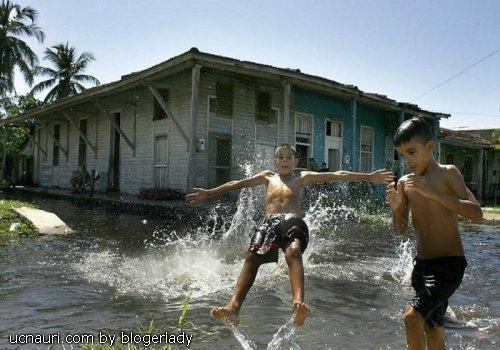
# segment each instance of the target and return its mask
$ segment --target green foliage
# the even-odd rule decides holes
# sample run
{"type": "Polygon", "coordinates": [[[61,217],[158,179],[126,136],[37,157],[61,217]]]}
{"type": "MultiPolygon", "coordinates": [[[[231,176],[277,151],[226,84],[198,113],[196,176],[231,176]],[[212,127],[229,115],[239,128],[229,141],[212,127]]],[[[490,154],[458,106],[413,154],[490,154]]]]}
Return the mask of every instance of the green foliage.
{"type": "Polygon", "coordinates": [[[494,131],[493,129],[492,136],[492,142],[497,144],[500,143],[500,129],[495,129],[494,131]]]}
{"type": "Polygon", "coordinates": [[[8,93],[14,91],[14,80],[15,68],[17,67],[22,75],[27,84],[33,84],[33,75],[32,68],[38,63],[38,57],[23,39],[33,37],[37,39],[41,44],[44,40],[45,34],[36,24],[38,13],[35,9],[28,7],[22,8],[22,7],[8,0],[3,0],[0,4],[0,98],[6,97],[8,93]]]}
{"type": "Polygon", "coordinates": [[[0,234],[5,235],[35,235],[37,231],[27,223],[21,220],[19,216],[12,208],[28,207],[35,208],[35,205],[31,203],[15,200],[0,200],[0,234]],[[14,223],[19,223],[14,231],[10,231],[11,225],[14,223]]]}
{"type": "MultiPolygon", "coordinates": [[[[26,120],[23,125],[9,126],[4,125],[0,126],[0,154],[3,158],[4,149],[5,148],[7,157],[14,157],[28,140],[28,136],[33,125],[34,125],[32,120],[26,120]]],[[[3,99],[1,105],[6,114],[1,116],[10,117],[44,105],[44,103],[36,98],[31,94],[28,94],[15,97],[3,99]]]]}
{"type": "Polygon", "coordinates": [[[10,117],[27,111],[31,109],[40,107],[44,105],[44,103],[36,98],[35,98],[33,94],[29,93],[28,94],[15,96],[16,97],[4,98],[1,102],[1,106],[5,112],[5,117],[10,117]]]}
{"type": "Polygon", "coordinates": [[[180,326],[189,325],[194,325],[190,322],[185,320],[185,317],[187,313],[189,305],[189,302],[190,296],[189,296],[185,299],[181,313],[180,317],[179,315],[178,325],[180,326]]]}
{"type": "Polygon", "coordinates": [[[6,155],[9,157],[14,157],[19,151],[26,142],[28,138],[29,133],[29,129],[25,127],[12,127],[0,126],[0,138],[2,145],[0,148],[0,155],[3,156],[5,145],[6,155]]]}
{"type": "Polygon", "coordinates": [[[61,98],[71,96],[86,89],[81,83],[89,83],[96,86],[100,84],[99,80],[92,76],[83,74],[90,62],[95,60],[94,55],[90,52],[84,52],[78,56],[75,48],[65,44],[59,44],[45,50],[44,59],[52,63],[53,68],[38,66],[33,70],[35,75],[48,77],[48,79],[38,83],[32,88],[32,93],[40,93],[50,89],[45,98],[44,102],[51,102],[61,98]]]}

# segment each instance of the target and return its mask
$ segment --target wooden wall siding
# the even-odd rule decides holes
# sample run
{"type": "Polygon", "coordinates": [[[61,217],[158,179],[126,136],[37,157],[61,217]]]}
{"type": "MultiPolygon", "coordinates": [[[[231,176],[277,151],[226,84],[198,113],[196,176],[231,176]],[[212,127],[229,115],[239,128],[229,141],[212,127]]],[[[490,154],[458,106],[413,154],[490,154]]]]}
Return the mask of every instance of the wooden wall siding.
{"type": "MultiPolygon", "coordinates": [[[[169,159],[168,175],[169,181],[168,187],[182,191],[187,191],[187,177],[189,165],[189,148],[190,146],[177,129],[176,125],[169,119],[168,139],[169,159]]],[[[178,76],[173,79],[169,79],[169,84],[172,86],[170,90],[170,107],[171,111],[187,135],[190,135],[191,125],[191,72],[190,70],[178,76]]]]}
{"type": "Polygon", "coordinates": [[[200,79],[198,97],[197,113],[195,137],[196,143],[199,139],[203,139],[205,144],[205,151],[200,150],[194,153],[194,162],[193,185],[196,187],[207,187],[207,181],[206,183],[208,163],[207,153],[208,145],[208,127],[209,123],[208,112],[208,96],[216,96],[216,80],[212,78],[213,76],[207,73],[202,69],[200,73],[200,79]]]}
{"type": "MultiPolygon", "coordinates": [[[[153,160],[152,148],[153,128],[152,115],[153,117],[153,98],[146,88],[139,90],[134,96],[125,95],[122,100],[118,100],[111,113],[120,113],[120,127],[129,140],[133,143],[133,148],[129,145],[123,137],[120,137],[120,149],[119,182],[120,192],[137,194],[139,188],[145,186],[147,180],[151,181],[151,177],[146,169],[153,160]]],[[[106,133],[107,143],[105,146],[107,150],[106,165],[107,171],[109,168],[111,153],[111,136],[114,131],[110,122],[107,117],[103,116],[106,120],[103,132],[106,133]]]]}
{"type": "MultiPolygon", "coordinates": [[[[270,86],[268,82],[210,70],[202,70],[200,86],[200,94],[198,110],[197,131],[197,138],[208,140],[208,133],[219,133],[232,135],[232,147],[233,151],[231,169],[231,178],[238,178],[244,176],[241,165],[255,159],[255,151],[257,143],[276,146],[278,139],[283,140],[283,127],[277,127],[283,125],[283,88],[279,86],[270,86]],[[231,82],[233,89],[233,111],[232,116],[208,116],[208,96],[217,96],[217,81],[231,82]],[[261,124],[255,122],[256,101],[256,93],[260,89],[271,93],[271,107],[279,109],[279,121],[275,124],[261,124]]],[[[196,159],[195,166],[199,174],[195,180],[195,185],[206,186],[206,175],[207,161],[206,151],[196,153],[196,159]]]]}
{"type": "Polygon", "coordinates": [[[241,165],[251,160],[255,150],[256,137],[255,132],[255,88],[238,81],[235,88],[234,105],[233,142],[233,157],[231,167],[231,178],[240,178],[245,175],[242,170],[241,165]]]}

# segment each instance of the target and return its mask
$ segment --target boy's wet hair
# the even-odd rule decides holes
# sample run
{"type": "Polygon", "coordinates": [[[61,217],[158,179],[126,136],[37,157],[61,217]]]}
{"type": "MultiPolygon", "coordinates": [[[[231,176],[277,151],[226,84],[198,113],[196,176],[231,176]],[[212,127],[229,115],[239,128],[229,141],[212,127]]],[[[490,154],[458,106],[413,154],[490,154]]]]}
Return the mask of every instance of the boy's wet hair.
{"type": "Polygon", "coordinates": [[[394,135],[394,143],[396,147],[409,142],[414,138],[418,138],[421,142],[425,143],[433,138],[432,130],[430,126],[423,117],[414,117],[410,119],[403,122],[396,131],[394,135]]]}
{"type": "Polygon", "coordinates": [[[286,144],[286,143],[278,146],[275,151],[275,158],[279,157],[278,156],[278,152],[282,149],[290,149],[292,151],[295,158],[297,157],[297,153],[295,147],[294,147],[290,144],[286,144]]]}

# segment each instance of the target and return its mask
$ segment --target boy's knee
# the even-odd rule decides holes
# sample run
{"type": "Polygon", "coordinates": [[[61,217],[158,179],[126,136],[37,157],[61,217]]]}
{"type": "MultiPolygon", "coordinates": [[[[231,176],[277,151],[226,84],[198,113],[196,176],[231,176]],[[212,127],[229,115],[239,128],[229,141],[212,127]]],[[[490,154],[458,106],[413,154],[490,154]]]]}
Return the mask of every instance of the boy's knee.
{"type": "Polygon", "coordinates": [[[301,259],[302,257],[301,242],[297,239],[294,240],[294,241],[289,244],[285,251],[285,257],[288,259],[301,259]]]}
{"type": "Polygon", "coordinates": [[[404,314],[404,323],[406,328],[423,327],[425,323],[425,321],[422,315],[411,306],[409,306],[406,310],[404,314]]]}
{"type": "Polygon", "coordinates": [[[263,260],[262,257],[252,253],[247,253],[245,257],[245,263],[250,264],[254,266],[258,266],[262,264],[263,260]]]}

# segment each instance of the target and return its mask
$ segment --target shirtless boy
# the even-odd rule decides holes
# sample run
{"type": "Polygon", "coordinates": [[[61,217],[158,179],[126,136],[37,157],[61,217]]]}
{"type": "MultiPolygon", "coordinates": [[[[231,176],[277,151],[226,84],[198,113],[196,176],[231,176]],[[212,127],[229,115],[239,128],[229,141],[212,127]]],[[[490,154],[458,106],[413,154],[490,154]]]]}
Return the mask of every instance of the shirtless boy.
{"type": "Polygon", "coordinates": [[[276,148],[274,161],[277,168],[277,173],[267,170],[248,178],[228,182],[218,187],[211,189],[194,188],[192,193],[187,195],[186,199],[188,203],[200,202],[234,190],[262,185],[266,186],[264,217],[256,226],[251,241],[250,246],[231,298],[227,305],[220,307],[215,307],[210,311],[213,317],[220,320],[226,320],[236,326],[239,324],[239,311],[244,300],[256,277],[260,264],[278,261],[278,248],[283,249],[288,267],[292,293],[293,324],[300,327],[304,322],[310,311],[309,307],[304,303],[304,275],[302,255],[307,246],[309,236],[308,227],[301,217],[300,205],[302,200],[304,187],[310,184],[334,181],[370,181],[381,184],[390,182],[393,178],[393,174],[384,170],[378,170],[371,173],[358,173],[342,171],[321,173],[310,171],[303,171],[297,175],[293,173],[298,163],[296,151],[291,145],[285,144],[276,148]]]}
{"type": "Polygon", "coordinates": [[[433,150],[435,145],[430,127],[424,119],[415,117],[401,124],[394,136],[395,147],[404,160],[407,167],[411,173],[402,177],[395,186],[394,181],[387,186],[387,198],[391,208],[394,227],[398,233],[406,232],[410,210],[413,225],[416,235],[416,255],[412,277],[412,286],[415,290],[416,294],[405,311],[404,318],[408,348],[412,350],[425,348],[427,342],[427,349],[445,349],[443,319],[448,304],[448,300],[461,283],[467,263],[465,257],[458,226],[458,215],[477,221],[482,220],[482,211],[475,197],[466,186],[462,175],[454,165],[441,165],[434,159],[433,150]]]}

